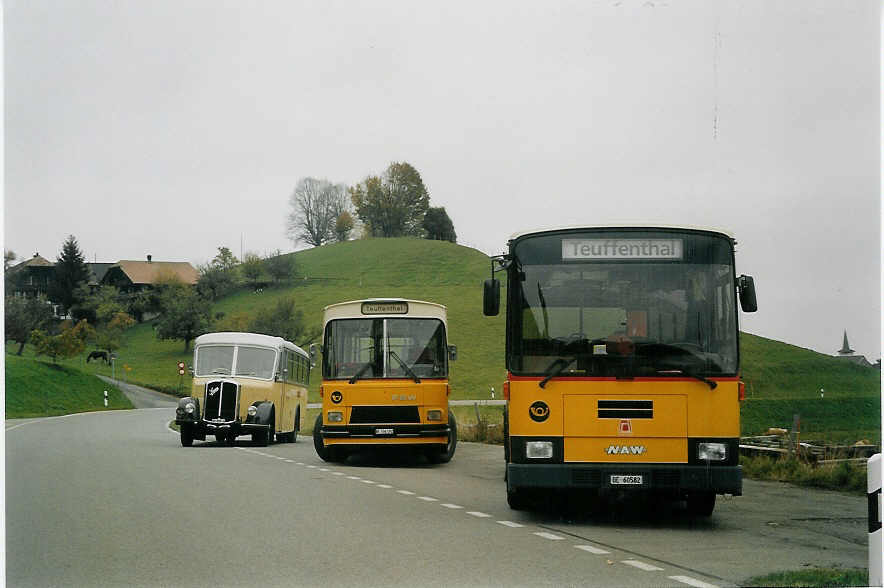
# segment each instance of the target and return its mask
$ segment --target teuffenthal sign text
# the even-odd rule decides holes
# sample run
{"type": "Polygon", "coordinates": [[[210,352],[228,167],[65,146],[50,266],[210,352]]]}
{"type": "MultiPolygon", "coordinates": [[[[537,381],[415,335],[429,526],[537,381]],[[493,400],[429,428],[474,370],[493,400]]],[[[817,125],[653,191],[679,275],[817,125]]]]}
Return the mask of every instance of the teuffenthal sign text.
{"type": "Polygon", "coordinates": [[[683,259],[683,241],[679,239],[562,239],[562,260],[630,260],[651,259],[674,260],[683,259]]]}
{"type": "Polygon", "coordinates": [[[361,309],[363,315],[382,314],[408,314],[408,302],[364,302],[361,309]]]}

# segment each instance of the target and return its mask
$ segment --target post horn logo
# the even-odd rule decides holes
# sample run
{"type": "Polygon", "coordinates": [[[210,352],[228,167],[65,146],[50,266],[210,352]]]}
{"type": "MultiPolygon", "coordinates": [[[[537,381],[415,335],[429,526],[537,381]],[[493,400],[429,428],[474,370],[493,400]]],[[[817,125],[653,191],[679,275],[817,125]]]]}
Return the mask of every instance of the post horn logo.
{"type": "Polygon", "coordinates": [[[529,407],[529,414],[532,420],[536,422],[544,422],[549,416],[550,410],[547,404],[542,401],[536,401],[529,407]]]}
{"type": "Polygon", "coordinates": [[[336,404],[340,403],[342,400],[342,392],[335,390],[330,396],[331,401],[336,404]]]}

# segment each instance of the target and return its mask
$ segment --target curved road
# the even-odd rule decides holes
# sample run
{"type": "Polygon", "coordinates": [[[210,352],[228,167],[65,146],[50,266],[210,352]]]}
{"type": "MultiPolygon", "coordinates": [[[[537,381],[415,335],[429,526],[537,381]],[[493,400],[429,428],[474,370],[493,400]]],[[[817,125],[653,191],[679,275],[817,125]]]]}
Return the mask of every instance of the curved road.
{"type": "Polygon", "coordinates": [[[711,519],[695,520],[670,507],[642,509],[628,503],[603,512],[562,515],[557,509],[530,513],[510,511],[504,497],[502,448],[462,442],[452,463],[439,466],[397,457],[353,458],[346,464],[325,464],[316,457],[309,439],[259,449],[242,440],[233,448],[207,443],[184,449],[166,425],[174,417],[172,407],[83,414],[6,423],[7,581],[10,586],[280,586],[303,585],[350,586],[462,585],[733,586],[756,574],[811,565],[865,567],[867,555],[865,498],[829,492],[807,491],[782,484],[745,481],[745,496],[720,502],[711,519]]]}

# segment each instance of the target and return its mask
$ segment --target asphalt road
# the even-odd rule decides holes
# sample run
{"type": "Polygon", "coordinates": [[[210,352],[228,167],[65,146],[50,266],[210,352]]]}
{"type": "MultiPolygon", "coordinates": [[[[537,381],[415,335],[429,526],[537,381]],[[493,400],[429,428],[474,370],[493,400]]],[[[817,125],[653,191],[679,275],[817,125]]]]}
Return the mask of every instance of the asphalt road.
{"type": "Polygon", "coordinates": [[[597,586],[734,586],[757,574],[812,565],[864,567],[867,563],[865,498],[830,492],[803,490],[786,485],[745,481],[744,496],[720,502],[711,519],[693,520],[674,507],[628,503],[592,512],[583,505],[524,513],[509,510],[504,499],[502,447],[462,442],[452,463],[436,466],[396,456],[351,459],[347,464],[325,464],[316,457],[309,439],[265,448],[253,447],[244,439],[233,448],[207,443],[184,449],[166,425],[174,417],[172,408],[82,414],[6,423],[6,578],[9,586],[272,586],[311,585],[336,586],[580,585],[597,586]]]}

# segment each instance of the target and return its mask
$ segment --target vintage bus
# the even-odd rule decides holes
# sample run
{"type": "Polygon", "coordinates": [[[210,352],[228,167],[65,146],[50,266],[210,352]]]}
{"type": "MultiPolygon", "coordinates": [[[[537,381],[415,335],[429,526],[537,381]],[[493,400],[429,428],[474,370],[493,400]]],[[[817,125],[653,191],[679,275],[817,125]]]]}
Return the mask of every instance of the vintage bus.
{"type": "Polygon", "coordinates": [[[485,283],[484,314],[497,315],[500,307],[500,282],[493,277],[496,270],[506,273],[506,405],[504,419],[507,498],[512,509],[526,508],[537,498],[556,490],[622,496],[636,490],[686,501],[690,513],[706,516],[712,514],[717,494],[742,494],[742,476],[739,464],[740,404],[744,392],[739,377],[738,298],[745,313],[757,310],[753,278],[735,275],[733,236],[707,228],[637,227],[583,227],[520,233],[510,238],[507,254],[492,259],[492,278],[485,283]]]}
{"type": "Polygon", "coordinates": [[[191,446],[194,439],[203,440],[211,433],[219,443],[233,445],[238,435],[250,434],[253,443],[265,446],[276,440],[283,442],[296,442],[306,416],[307,393],[310,371],[309,355],[298,346],[279,337],[243,332],[221,332],[201,335],[195,339],[192,396],[180,399],[176,413],[176,423],[180,428],[181,445],[191,446]]]}
{"type": "MultiPolygon", "coordinates": [[[[447,345],[447,319],[445,307],[435,303],[401,299],[373,299],[339,303],[324,307],[322,354],[321,414],[317,416],[314,428],[314,446],[319,457],[327,461],[341,461],[357,450],[382,446],[404,446],[423,452],[432,463],[447,463],[455,453],[457,434],[455,419],[448,406],[449,387],[448,372],[449,361],[456,358],[456,347],[447,345]]],[[[317,347],[311,345],[311,357],[316,358],[317,347]]]]}

